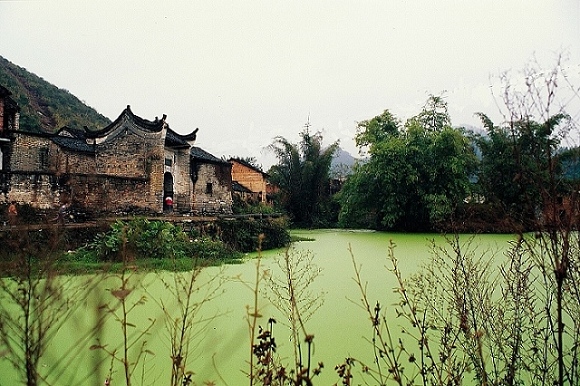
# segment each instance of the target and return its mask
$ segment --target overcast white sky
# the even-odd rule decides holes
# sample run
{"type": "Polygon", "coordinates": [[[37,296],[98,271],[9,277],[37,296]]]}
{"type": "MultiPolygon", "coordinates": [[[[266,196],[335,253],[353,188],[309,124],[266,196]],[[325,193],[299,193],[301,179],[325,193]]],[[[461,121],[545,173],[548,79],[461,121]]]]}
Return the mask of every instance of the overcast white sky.
{"type": "Polygon", "coordinates": [[[418,113],[429,95],[445,92],[454,125],[479,124],[473,113],[481,110],[492,116],[498,111],[489,88],[501,71],[522,69],[534,55],[542,62],[553,64],[557,54],[563,53],[568,72],[580,79],[580,0],[504,0],[500,1],[396,0],[369,1],[313,0],[260,1],[184,0],[0,0],[0,55],[52,83],[69,91],[110,119],[115,119],[128,104],[138,116],[148,119],[167,114],[170,127],[181,134],[200,127],[197,144],[217,156],[254,156],[267,167],[273,162],[273,156],[262,150],[279,134],[295,142],[309,116],[313,130],[322,130],[326,142],[339,139],[345,149],[356,155],[353,139],[357,121],[372,118],[387,108],[403,120],[418,113]]]}

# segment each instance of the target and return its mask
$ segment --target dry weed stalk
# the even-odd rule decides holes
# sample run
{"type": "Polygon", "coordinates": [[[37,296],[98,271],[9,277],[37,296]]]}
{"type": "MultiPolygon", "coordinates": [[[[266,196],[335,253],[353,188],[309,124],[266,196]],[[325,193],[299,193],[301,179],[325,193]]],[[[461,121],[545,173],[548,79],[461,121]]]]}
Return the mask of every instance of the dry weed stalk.
{"type": "MultiPolygon", "coordinates": [[[[154,353],[147,349],[147,341],[146,339],[155,323],[155,319],[149,317],[145,328],[139,328],[136,323],[130,320],[131,314],[135,311],[137,307],[144,305],[147,300],[146,296],[137,294],[134,285],[130,283],[133,280],[139,282],[140,278],[124,271],[116,277],[120,282],[120,287],[110,290],[111,295],[116,299],[112,304],[106,303],[101,306],[105,314],[112,318],[120,326],[121,339],[121,343],[112,347],[108,344],[97,340],[96,344],[89,347],[93,350],[101,350],[107,354],[114,363],[120,363],[123,369],[124,385],[130,386],[137,369],[147,355],[154,355],[154,353]]],[[[112,366],[106,380],[112,383],[113,375],[113,368],[112,366]]]]}
{"type": "Polygon", "coordinates": [[[29,386],[58,381],[74,357],[80,344],[88,340],[88,335],[81,336],[71,352],[54,359],[51,367],[41,371],[39,364],[41,359],[45,356],[47,347],[63,325],[71,319],[93,287],[94,281],[89,278],[81,280],[59,274],[57,266],[58,258],[58,246],[63,235],[60,229],[55,227],[44,236],[40,233],[33,234],[29,229],[9,231],[8,240],[2,251],[0,273],[0,340],[2,355],[20,372],[24,383],[29,386]],[[44,237],[48,237],[48,241],[38,242],[44,237]]]}
{"type": "Polygon", "coordinates": [[[312,378],[320,374],[324,365],[320,361],[315,367],[312,363],[314,335],[307,333],[305,323],[315,310],[321,306],[322,297],[313,297],[309,288],[320,271],[312,263],[312,254],[298,254],[287,248],[278,264],[282,271],[284,279],[279,279],[273,276],[271,272],[262,269],[262,258],[260,249],[256,261],[256,275],[253,283],[243,283],[252,291],[253,299],[253,306],[247,306],[247,319],[251,345],[249,379],[251,385],[257,384],[268,385],[312,385],[312,378]],[[259,320],[262,316],[259,304],[261,286],[265,280],[269,283],[269,288],[272,292],[269,298],[272,303],[288,320],[294,355],[294,366],[284,365],[276,353],[277,346],[273,331],[276,321],[272,317],[268,320],[266,328],[259,325],[259,320]],[[306,345],[306,352],[303,352],[302,339],[306,345]]]}
{"type": "MultiPolygon", "coordinates": [[[[502,76],[504,117],[512,132],[514,153],[521,178],[513,183],[521,192],[532,188],[538,192],[537,197],[524,197],[522,204],[534,209],[536,214],[534,221],[535,238],[520,235],[525,252],[532,262],[534,273],[538,278],[538,291],[542,296],[538,301],[542,308],[542,312],[537,313],[538,329],[531,348],[536,352],[536,359],[541,365],[530,370],[537,378],[533,381],[543,384],[577,384],[579,380],[578,348],[580,305],[577,291],[579,252],[578,226],[580,222],[579,198],[580,186],[577,174],[570,176],[565,173],[565,165],[560,162],[560,144],[577,147],[571,134],[578,130],[578,117],[577,104],[580,100],[580,87],[572,83],[563,64],[563,55],[559,54],[554,66],[547,68],[534,60],[521,73],[522,84],[512,82],[507,74],[502,76]],[[518,138],[525,138],[532,146],[532,158],[524,152],[518,138]]],[[[572,152],[573,157],[569,160],[573,166],[579,163],[577,152],[572,152]]]]}
{"type": "Polygon", "coordinates": [[[254,358],[254,344],[258,331],[258,321],[262,317],[259,304],[261,283],[267,278],[267,272],[262,270],[262,260],[261,247],[264,235],[260,235],[258,241],[258,254],[255,265],[255,277],[252,283],[241,280],[239,281],[252,292],[252,305],[246,305],[246,320],[250,339],[249,368],[247,375],[251,386],[258,383],[259,378],[255,367],[254,358]]]}
{"type": "Polygon", "coordinates": [[[282,278],[278,278],[273,272],[268,276],[270,295],[268,296],[270,301],[288,320],[287,326],[290,330],[294,356],[295,367],[290,372],[291,384],[299,385],[303,382],[310,385],[312,377],[319,374],[323,366],[321,361],[313,368],[312,359],[312,352],[314,335],[307,333],[306,323],[315,312],[322,306],[324,299],[324,293],[314,294],[310,288],[321,271],[313,262],[313,253],[306,251],[301,253],[288,247],[276,262],[282,274],[282,278]],[[306,345],[306,354],[302,350],[302,339],[306,345]]]}
{"type": "MultiPolygon", "coordinates": [[[[432,245],[432,260],[417,274],[404,281],[395,256],[393,243],[389,249],[390,270],[397,280],[398,302],[384,311],[379,302],[373,307],[361,275],[361,267],[357,265],[351,250],[355,279],[361,294],[361,305],[370,320],[373,334],[370,342],[374,351],[374,363],[366,364],[352,357],[336,368],[343,385],[351,385],[352,367],[358,362],[364,375],[380,386],[392,382],[401,385],[461,385],[467,379],[473,377],[477,385],[505,385],[512,386],[524,384],[545,385],[559,384],[560,374],[559,367],[563,367],[565,384],[576,384],[578,379],[578,347],[580,306],[577,283],[580,277],[576,266],[568,273],[561,311],[563,316],[558,315],[557,284],[549,257],[553,255],[542,249],[541,237],[515,240],[500,262],[494,251],[482,249],[474,244],[474,237],[460,243],[460,236],[448,237],[445,246],[432,245]],[[560,337],[562,326],[557,325],[561,317],[566,321],[564,340],[560,337]],[[402,333],[395,338],[395,331],[402,333]]],[[[580,243],[575,243],[575,257],[579,249],[580,243]]]]}
{"type": "Polygon", "coordinates": [[[169,302],[158,301],[165,317],[165,324],[169,334],[172,367],[170,383],[171,386],[187,386],[192,384],[193,371],[187,369],[187,362],[190,357],[194,338],[202,332],[218,315],[204,317],[201,313],[203,306],[219,297],[223,293],[221,289],[224,282],[224,277],[221,273],[211,277],[200,283],[200,274],[204,268],[194,256],[195,261],[192,270],[188,272],[176,272],[171,275],[171,280],[162,280],[164,289],[171,295],[169,302]]]}
{"type": "Polygon", "coordinates": [[[393,314],[388,316],[378,300],[373,307],[367,292],[367,284],[363,280],[361,274],[362,267],[357,264],[351,248],[349,247],[355,274],[354,280],[360,290],[362,307],[370,321],[372,330],[372,337],[370,341],[374,355],[373,364],[367,364],[355,358],[349,358],[342,364],[335,368],[341,378],[344,385],[351,385],[352,367],[359,361],[363,373],[379,385],[386,385],[389,380],[401,385],[414,385],[418,379],[422,384],[453,385],[457,379],[456,370],[460,367],[454,358],[456,337],[450,329],[444,327],[438,341],[433,333],[434,322],[428,309],[423,305],[415,292],[409,291],[400,271],[394,253],[395,245],[391,242],[389,248],[388,259],[392,266],[389,270],[396,276],[398,285],[394,290],[399,296],[399,301],[393,305],[393,314]],[[398,328],[394,330],[391,324],[394,318],[399,318],[406,322],[405,326],[400,326],[402,335],[397,337],[398,328]],[[419,353],[416,353],[414,347],[418,347],[419,353]],[[414,343],[409,347],[409,340],[414,343]],[[438,348],[439,352],[432,352],[438,348]]]}
{"type": "MultiPolygon", "coordinates": [[[[91,346],[90,350],[101,350],[111,358],[111,366],[105,382],[112,383],[115,363],[121,363],[123,370],[124,384],[130,386],[138,366],[143,366],[144,358],[148,355],[156,355],[151,351],[147,349],[147,337],[150,333],[155,323],[155,319],[148,317],[147,324],[144,328],[139,328],[134,322],[130,321],[130,315],[140,306],[144,305],[148,298],[144,295],[139,295],[136,290],[136,283],[142,283],[142,275],[139,275],[133,263],[135,256],[134,252],[130,246],[125,235],[120,253],[123,263],[120,274],[110,276],[120,282],[119,286],[108,291],[116,300],[111,303],[106,300],[100,307],[106,318],[110,317],[119,325],[121,332],[121,343],[111,348],[109,344],[101,342],[100,335],[97,334],[97,343],[91,346]]],[[[102,320],[95,329],[104,328],[102,320]]]]}

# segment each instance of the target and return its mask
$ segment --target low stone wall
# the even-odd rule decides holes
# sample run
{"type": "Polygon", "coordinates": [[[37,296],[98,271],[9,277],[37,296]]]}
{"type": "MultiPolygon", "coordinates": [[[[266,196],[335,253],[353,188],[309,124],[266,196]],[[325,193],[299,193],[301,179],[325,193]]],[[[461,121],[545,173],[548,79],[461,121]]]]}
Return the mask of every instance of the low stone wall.
{"type": "Polygon", "coordinates": [[[0,203],[7,203],[13,201],[20,203],[29,203],[33,207],[40,209],[53,209],[66,202],[85,210],[96,213],[122,211],[139,211],[155,213],[162,213],[162,192],[152,191],[149,180],[145,178],[133,177],[120,177],[105,175],[97,175],[69,174],[58,176],[48,173],[27,173],[21,172],[7,175],[9,189],[6,194],[0,195],[0,203]]]}
{"type": "Polygon", "coordinates": [[[34,203],[34,206],[39,209],[50,209],[59,205],[61,190],[58,183],[58,179],[54,174],[31,173],[14,173],[4,177],[7,181],[7,190],[4,194],[0,196],[0,203],[7,203],[13,201],[20,203],[34,203]]]}

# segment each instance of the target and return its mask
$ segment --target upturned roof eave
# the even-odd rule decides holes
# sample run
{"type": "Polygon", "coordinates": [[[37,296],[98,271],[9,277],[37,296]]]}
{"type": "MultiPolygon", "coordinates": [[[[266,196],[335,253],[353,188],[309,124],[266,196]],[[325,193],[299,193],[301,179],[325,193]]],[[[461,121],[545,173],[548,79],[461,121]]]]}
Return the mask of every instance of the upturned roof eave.
{"type": "Polygon", "coordinates": [[[153,121],[149,121],[142,118],[134,114],[131,109],[129,104],[119,116],[113,122],[102,129],[87,132],[87,138],[96,138],[104,136],[115,128],[126,118],[132,120],[137,126],[142,128],[150,132],[159,132],[163,129],[165,122],[166,115],[165,114],[161,120],[153,121]]]}

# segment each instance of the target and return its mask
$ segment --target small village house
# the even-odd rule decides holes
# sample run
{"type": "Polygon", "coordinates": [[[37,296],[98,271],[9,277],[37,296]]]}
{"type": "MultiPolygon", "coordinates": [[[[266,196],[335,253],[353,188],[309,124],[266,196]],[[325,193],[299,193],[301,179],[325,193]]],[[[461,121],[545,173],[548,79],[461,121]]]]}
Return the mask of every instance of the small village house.
{"type": "Polygon", "coordinates": [[[272,204],[271,195],[268,194],[275,191],[268,181],[269,176],[259,168],[241,159],[235,158],[231,158],[229,161],[232,167],[231,172],[234,185],[234,194],[238,194],[242,200],[252,203],[261,203],[272,204]]]}

